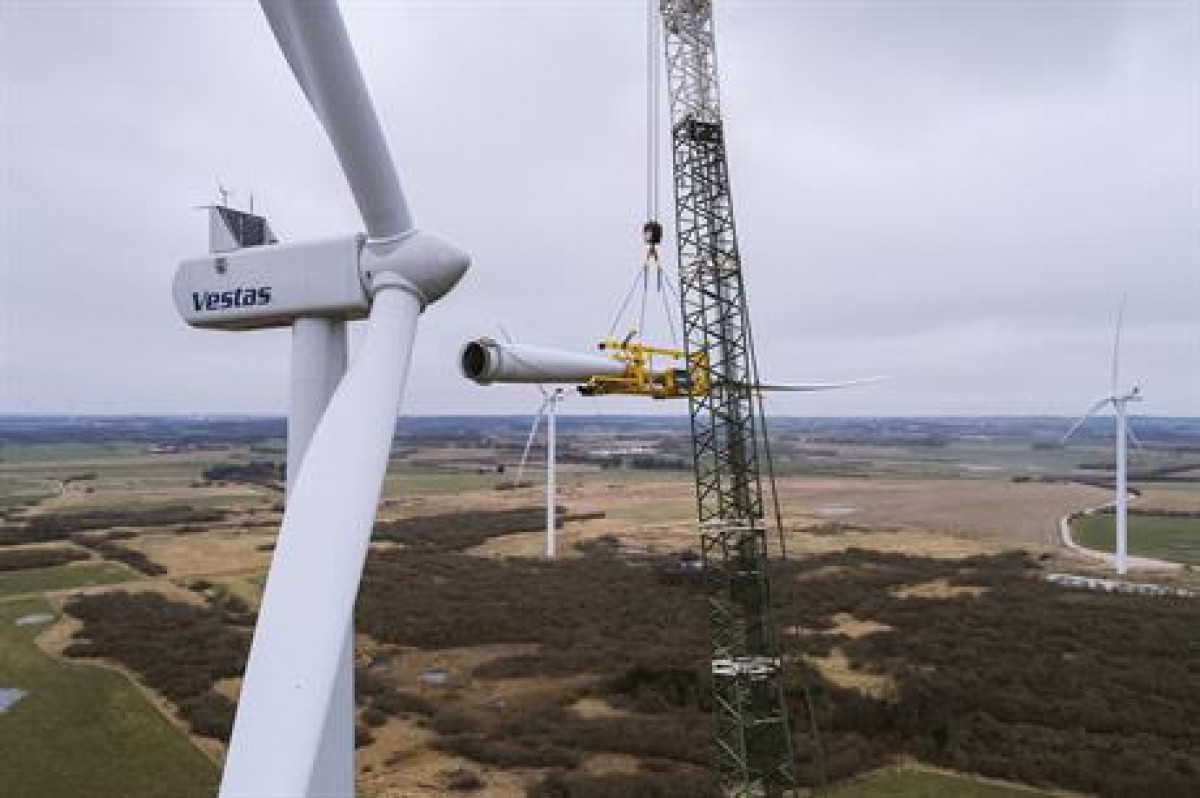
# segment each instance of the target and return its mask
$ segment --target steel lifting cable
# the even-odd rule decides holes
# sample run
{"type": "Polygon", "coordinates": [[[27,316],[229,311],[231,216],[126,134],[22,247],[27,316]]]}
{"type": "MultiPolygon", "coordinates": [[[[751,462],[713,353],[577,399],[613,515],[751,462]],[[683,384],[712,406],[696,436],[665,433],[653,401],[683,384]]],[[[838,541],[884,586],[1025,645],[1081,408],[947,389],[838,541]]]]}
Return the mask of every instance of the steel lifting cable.
{"type": "Polygon", "coordinates": [[[649,291],[647,281],[648,274],[647,265],[644,264],[642,272],[642,290],[640,298],[640,305],[637,330],[639,339],[644,342],[645,341],[646,321],[646,312],[647,298],[649,291]]]}
{"type": "MultiPolygon", "coordinates": [[[[680,344],[674,314],[680,306],[680,298],[670,274],[660,271],[659,293],[662,299],[663,314],[665,318],[672,348],[678,348],[680,344]]],[[[635,275],[631,284],[609,327],[608,336],[613,337],[640,286],[642,287],[641,308],[641,323],[644,327],[645,311],[645,289],[646,281],[644,272],[635,275]]],[[[640,333],[643,327],[638,327],[640,333]]]]}
{"type": "Polygon", "coordinates": [[[657,0],[647,0],[646,5],[646,172],[646,221],[643,227],[643,241],[647,247],[643,268],[643,295],[641,324],[644,329],[645,295],[649,290],[649,271],[652,267],[656,273],[656,290],[661,293],[663,284],[663,273],[656,249],[662,240],[663,229],[659,219],[659,163],[660,78],[657,0]]]}
{"type": "MultiPolygon", "coordinates": [[[[761,435],[767,472],[767,477],[773,508],[774,520],[778,535],[781,559],[788,560],[781,504],[773,455],[771,449],[764,393],[759,386],[761,381],[756,349],[752,346],[749,353],[750,371],[755,386],[752,392],[752,400],[757,405],[760,422],[758,431],[761,435]]],[[[812,793],[817,797],[828,795],[829,783],[826,759],[813,691],[813,681],[806,676],[806,669],[802,664],[798,674],[808,717],[809,733],[812,739],[820,788],[812,793]]],[[[749,313],[743,303],[747,329],[747,339],[754,340],[749,313]]],[[[804,652],[797,650],[797,659],[802,661],[804,652]]],[[[746,302],[744,293],[741,301],[746,302]]]]}
{"type": "Polygon", "coordinates": [[[680,308],[680,303],[671,285],[669,277],[664,277],[660,268],[660,296],[662,298],[664,314],[667,321],[671,344],[672,348],[679,348],[679,342],[674,321],[673,310],[668,298],[668,294],[675,299],[675,309],[680,308]],[[661,289],[664,285],[668,289],[664,293],[661,289]]]}
{"type": "MultiPolygon", "coordinates": [[[[609,335],[614,335],[640,285],[640,293],[636,328],[639,338],[644,339],[651,268],[655,271],[655,289],[662,295],[664,286],[671,287],[659,261],[657,248],[662,240],[663,230],[658,218],[660,207],[660,153],[659,149],[661,82],[659,58],[658,13],[657,0],[646,0],[646,64],[645,120],[646,130],[645,154],[646,158],[646,220],[641,231],[646,250],[640,273],[635,278],[610,326],[609,335]]],[[[663,306],[673,347],[677,345],[675,326],[670,307],[664,294],[663,306]]]]}
{"type": "Polygon", "coordinates": [[[658,223],[659,205],[659,161],[660,75],[658,37],[658,17],[657,0],[647,0],[646,33],[646,114],[647,140],[646,144],[647,172],[647,226],[658,223]]]}
{"type": "Polygon", "coordinates": [[[608,334],[609,338],[615,336],[617,328],[624,317],[629,304],[643,279],[642,274],[635,274],[634,279],[619,308],[610,326],[608,334]]]}
{"type": "MultiPolygon", "coordinates": [[[[781,559],[788,559],[782,516],[782,512],[773,458],[771,450],[767,419],[761,386],[761,380],[756,350],[752,345],[749,350],[749,361],[750,373],[754,386],[751,392],[751,400],[757,405],[759,420],[758,431],[761,435],[764,451],[764,457],[767,468],[767,475],[779,541],[781,559]]],[[[744,292],[742,298],[742,308],[746,326],[747,340],[753,341],[753,332],[744,292]]]]}

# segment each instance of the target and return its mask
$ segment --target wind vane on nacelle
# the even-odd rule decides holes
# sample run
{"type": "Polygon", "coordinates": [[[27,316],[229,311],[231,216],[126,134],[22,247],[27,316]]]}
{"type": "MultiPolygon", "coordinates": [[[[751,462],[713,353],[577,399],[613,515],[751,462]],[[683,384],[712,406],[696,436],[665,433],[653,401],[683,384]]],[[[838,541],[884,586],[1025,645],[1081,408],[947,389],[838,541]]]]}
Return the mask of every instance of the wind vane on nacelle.
{"type": "MultiPolygon", "coordinates": [[[[470,341],[461,350],[460,367],[464,376],[482,385],[496,383],[519,384],[575,384],[579,394],[586,396],[619,395],[647,396],[658,400],[707,394],[711,371],[703,352],[689,355],[683,350],[650,346],[635,340],[635,334],[624,339],[606,338],[597,347],[604,355],[588,354],[481,338],[470,341]]],[[[879,381],[881,376],[839,382],[761,383],[747,386],[757,391],[810,392],[837,389],[879,381]]]]}

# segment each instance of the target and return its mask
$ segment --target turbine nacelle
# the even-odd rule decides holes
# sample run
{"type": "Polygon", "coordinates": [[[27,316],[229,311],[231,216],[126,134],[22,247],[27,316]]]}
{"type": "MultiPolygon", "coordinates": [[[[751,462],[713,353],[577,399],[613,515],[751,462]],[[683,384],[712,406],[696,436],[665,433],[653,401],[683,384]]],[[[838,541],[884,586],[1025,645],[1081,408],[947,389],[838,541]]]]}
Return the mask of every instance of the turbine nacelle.
{"type": "Polygon", "coordinates": [[[1114,401],[1118,401],[1123,403],[1132,402],[1138,402],[1143,401],[1140,386],[1134,386],[1128,394],[1120,397],[1114,397],[1114,401]]]}
{"type": "Polygon", "coordinates": [[[395,274],[425,307],[452,290],[470,266],[469,256],[456,246],[430,233],[412,231],[402,236],[376,241],[357,234],[316,241],[250,247],[215,253],[183,261],[177,270],[173,290],[176,307],[187,324],[197,328],[239,330],[290,326],[298,318],[315,316],[349,321],[366,318],[373,294],[385,273],[395,274]]]}
{"type": "Polygon", "coordinates": [[[257,329],[288,326],[299,316],[318,316],[354,320],[366,318],[370,300],[359,273],[359,265],[365,238],[360,235],[347,235],[324,240],[242,248],[186,260],[181,263],[174,278],[173,295],[177,310],[186,323],[196,328],[234,330],[257,329]]]}

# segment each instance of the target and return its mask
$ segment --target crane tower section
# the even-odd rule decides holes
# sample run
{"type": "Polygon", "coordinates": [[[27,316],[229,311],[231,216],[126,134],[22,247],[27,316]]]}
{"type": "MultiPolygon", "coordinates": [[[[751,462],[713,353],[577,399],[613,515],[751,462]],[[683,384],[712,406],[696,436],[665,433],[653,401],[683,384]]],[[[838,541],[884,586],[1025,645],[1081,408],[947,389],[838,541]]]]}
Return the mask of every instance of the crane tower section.
{"type": "Polygon", "coordinates": [[[688,393],[702,550],[712,587],[710,602],[712,671],[716,733],[716,768],[724,796],[780,796],[794,787],[792,748],[782,682],[780,649],[771,623],[767,544],[759,450],[762,411],[755,392],[758,379],[735,227],[719,98],[711,0],[661,0],[671,118],[679,281],[685,347],[689,360],[708,364],[704,389],[688,393]]]}

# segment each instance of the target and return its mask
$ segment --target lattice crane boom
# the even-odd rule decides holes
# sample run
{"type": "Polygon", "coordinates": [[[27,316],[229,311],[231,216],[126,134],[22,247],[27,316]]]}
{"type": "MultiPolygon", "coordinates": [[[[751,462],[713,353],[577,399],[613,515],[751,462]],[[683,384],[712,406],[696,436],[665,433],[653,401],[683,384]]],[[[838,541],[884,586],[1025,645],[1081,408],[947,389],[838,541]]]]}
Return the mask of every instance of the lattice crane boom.
{"type": "Polygon", "coordinates": [[[670,108],[679,282],[685,352],[689,362],[707,364],[707,378],[696,382],[704,388],[688,393],[702,550],[706,572],[711,576],[711,645],[718,776],[725,796],[780,796],[794,789],[795,776],[787,709],[782,684],[780,649],[770,617],[770,592],[759,439],[762,427],[761,406],[754,388],[759,384],[735,226],[719,96],[711,0],[661,0],[670,108]]]}

